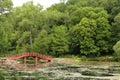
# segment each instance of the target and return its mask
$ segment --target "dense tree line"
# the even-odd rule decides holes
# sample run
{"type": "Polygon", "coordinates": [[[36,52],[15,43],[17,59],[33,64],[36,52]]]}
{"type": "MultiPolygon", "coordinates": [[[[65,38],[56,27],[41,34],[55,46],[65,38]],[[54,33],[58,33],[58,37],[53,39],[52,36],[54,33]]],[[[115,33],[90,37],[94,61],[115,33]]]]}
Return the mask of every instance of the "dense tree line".
{"type": "Polygon", "coordinates": [[[45,10],[43,10],[43,8],[40,4],[34,5],[32,1],[23,4],[22,6],[13,8],[13,5],[11,0],[0,0],[0,52],[1,54],[10,53],[33,52],[31,51],[57,56],[67,54],[79,55],[92,56],[96,56],[113,54],[113,46],[114,46],[116,42],[120,40],[120,0],[69,0],[66,2],[65,0],[61,0],[61,2],[57,4],[55,4],[45,10]]]}

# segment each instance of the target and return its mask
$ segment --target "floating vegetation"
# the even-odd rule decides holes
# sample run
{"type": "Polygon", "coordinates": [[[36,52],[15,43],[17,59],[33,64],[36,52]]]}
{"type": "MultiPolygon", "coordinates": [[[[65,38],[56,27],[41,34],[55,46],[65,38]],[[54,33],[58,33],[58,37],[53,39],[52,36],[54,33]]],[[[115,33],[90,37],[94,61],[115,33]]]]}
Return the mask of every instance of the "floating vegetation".
{"type": "Polygon", "coordinates": [[[110,79],[115,80],[119,80],[120,73],[119,72],[119,65],[108,66],[96,65],[74,65],[58,64],[52,64],[52,65],[41,68],[40,68],[33,70],[26,70],[13,68],[6,66],[7,67],[3,66],[3,68],[1,65],[0,70],[1,74],[0,75],[0,80],[112,80],[110,79]],[[117,75],[117,76],[115,75],[116,73],[117,75]]]}
{"type": "Polygon", "coordinates": [[[102,73],[94,71],[84,71],[80,74],[87,76],[114,76],[108,73],[102,73]]]}

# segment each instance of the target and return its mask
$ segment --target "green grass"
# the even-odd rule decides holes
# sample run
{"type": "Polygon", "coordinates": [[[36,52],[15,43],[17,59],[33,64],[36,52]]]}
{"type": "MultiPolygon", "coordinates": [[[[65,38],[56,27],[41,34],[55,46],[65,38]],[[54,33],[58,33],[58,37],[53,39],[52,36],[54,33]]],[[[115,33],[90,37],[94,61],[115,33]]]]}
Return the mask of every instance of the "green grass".
{"type": "Polygon", "coordinates": [[[92,57],[81,56],[73,55],[63,55],[58,58],[71,58],[76,60],[87,61],[99,61],[112,62],[117,62],[118,61],[115,56],[106,56],[94,57],[90,58],[92,57]]]}

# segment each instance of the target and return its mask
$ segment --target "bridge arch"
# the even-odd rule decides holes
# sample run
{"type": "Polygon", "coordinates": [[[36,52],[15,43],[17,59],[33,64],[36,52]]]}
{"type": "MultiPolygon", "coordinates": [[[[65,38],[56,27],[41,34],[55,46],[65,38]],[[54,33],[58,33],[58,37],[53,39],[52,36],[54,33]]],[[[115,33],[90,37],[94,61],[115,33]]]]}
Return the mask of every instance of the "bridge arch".
{"type": "Polygon", "coordinates": [[[29,53],[24,53],[15,55],[9,56],[6,57],[7,60],[16,60],[23,59],[23,64],[26,65],[27,63],[26,64],[27,58],[28,57],[34,57],[34,64],[37,65],[38,63],[38,59],[47,60],[45,61],[51,62],[52,58],[51,56],[47,56],[37,53],[31,52],[27,52],[29,53]]]}

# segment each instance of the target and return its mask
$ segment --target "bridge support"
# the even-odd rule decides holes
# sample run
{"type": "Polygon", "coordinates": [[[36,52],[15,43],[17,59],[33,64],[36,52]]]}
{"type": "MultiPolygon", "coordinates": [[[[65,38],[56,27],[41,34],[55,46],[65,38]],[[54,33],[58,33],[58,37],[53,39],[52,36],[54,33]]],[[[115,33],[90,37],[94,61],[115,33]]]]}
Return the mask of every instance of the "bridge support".
{"type": "Polygon", "coordinates": [[[26,57],[23,57],[23,63],[26,67],[26,57]]]}
{"type": "Polygon", "coordinates": [[[38,57],[35,57],[34,60],[35,61],[34,64],[37,65],[38,63],[38,57]]]}

